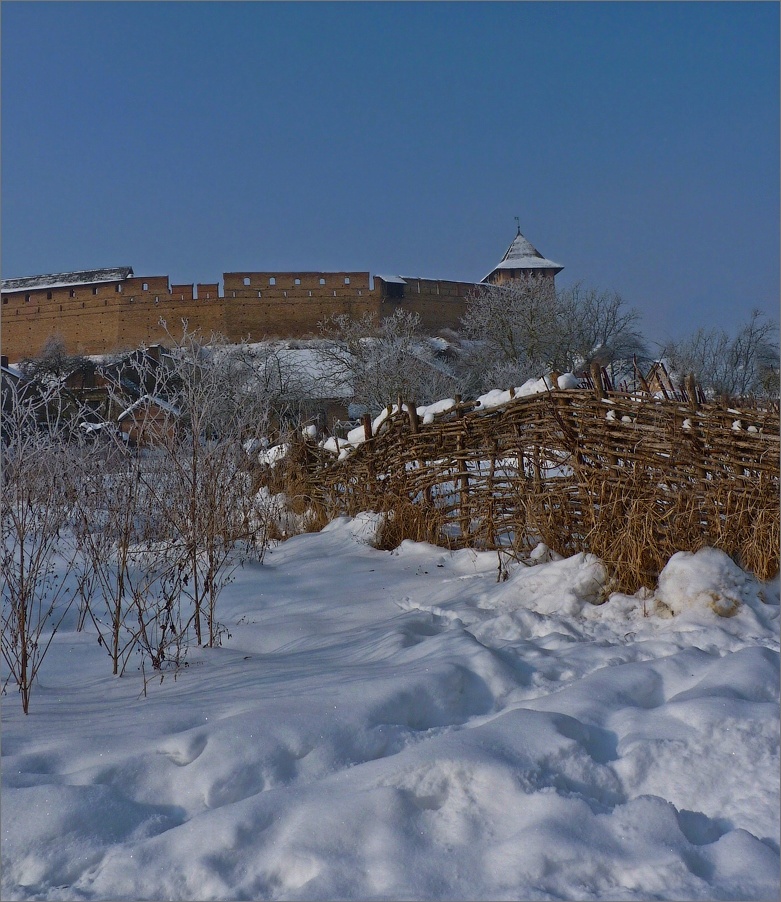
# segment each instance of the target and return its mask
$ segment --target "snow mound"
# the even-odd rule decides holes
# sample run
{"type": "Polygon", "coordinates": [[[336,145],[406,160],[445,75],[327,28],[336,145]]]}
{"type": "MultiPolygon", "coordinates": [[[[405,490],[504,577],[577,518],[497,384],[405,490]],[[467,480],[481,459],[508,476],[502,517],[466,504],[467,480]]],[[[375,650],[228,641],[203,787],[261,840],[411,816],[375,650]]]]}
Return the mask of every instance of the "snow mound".
{"type": "Polygon", "coordinates": [[[721,617],[730,617],[737,613],[741,605],[748,600],[747,596],[759,597],[757,582],[737,566],[725,552],[714,548],[706,547],[694,553],[682,551],[673,555],[659,576],[656,598],[664,604],[676,615],[692,607],[708,607],[721,617]]]}
{"type": "Polygon", "coordinates": [[[481,396],[477,400],[475,409],[480,410],[490,409],[504,405],[519,397],[525,397],[547,392],[555,388],[562,389],[576,389],[579,385],[579,381],[573,373],[566,373],[558,376],[558,383],[554,385],[553,376],[550,374],[538,379],[532,378],[512,390],[504,390],[494,389],[481,396]]]}
{"type": "Polygon", "coordinates": [[[603,563],[594,554],[580,553],[564,559],[550,559],[553,555],[544,545],[540,557],[550,560],[544,566],[520,567],[516,569],[499,592],[495,592],[482,604],[506,613],[523,608],[531,609],[540,614],[578,615],[586,604],[594,604],[604,599],[604,592],[607,576],[603,563]]]}

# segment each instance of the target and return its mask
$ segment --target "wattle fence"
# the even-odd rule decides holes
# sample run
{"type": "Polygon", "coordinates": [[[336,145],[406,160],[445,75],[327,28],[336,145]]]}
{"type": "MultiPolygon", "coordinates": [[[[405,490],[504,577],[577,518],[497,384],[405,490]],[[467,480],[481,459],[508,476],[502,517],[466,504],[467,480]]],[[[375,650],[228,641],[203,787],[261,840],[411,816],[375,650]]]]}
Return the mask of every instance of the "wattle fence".
{"type": "Polygon", "coordinates": [[[652,586],[671,553],[710,545],[722,549],[763,580],[773,577],[779,568],[779,415],[777,406],[733,409],[712,404],[579,390],[553,390],[482,411],[461,403],[423,425],[412,408],[394,412],[370,438],[371,425],[366,419],[367,440],[341,460],[310,440],[302,440],[267,480],[288,488],[324,522],[338,515],[370,510],[385,513],[385,547],[404,538],[427,540],[444,546],[507,550],[520,556],[541,540],[559,554],[592,551],[609,564],[614,586],[631,592],[643,585],[652,586]]]}

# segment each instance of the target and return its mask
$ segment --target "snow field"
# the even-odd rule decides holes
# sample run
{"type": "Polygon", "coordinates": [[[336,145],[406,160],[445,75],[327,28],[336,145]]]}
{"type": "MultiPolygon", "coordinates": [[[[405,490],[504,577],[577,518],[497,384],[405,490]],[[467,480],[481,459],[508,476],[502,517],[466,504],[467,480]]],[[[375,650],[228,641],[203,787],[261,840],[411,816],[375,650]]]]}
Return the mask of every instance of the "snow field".
{"type": "Polygon", "coordinates": [[[144,699],[139,673],[113,679],[107,657],[90,632],[76,633],[72,619],[55,639],[26,719],[12,690],[3,700],[2,899],[768,899],[779,893],[779,580],[761,586],[715,550],[675,556],[663,573],[655,599],[612,594],[603,605],[605,570],[591,554],[561,560],[539,548],[535,566],[515,566],[506,582],[497,582],[497,555],[405,542],[391,554],[369,546],[378,518],[363,514],[275,546],[263,565],[246,565],[220,599],[220,616],[232,635],[220,649],[193,649],[185,672],[151,683],[144,699]]]}

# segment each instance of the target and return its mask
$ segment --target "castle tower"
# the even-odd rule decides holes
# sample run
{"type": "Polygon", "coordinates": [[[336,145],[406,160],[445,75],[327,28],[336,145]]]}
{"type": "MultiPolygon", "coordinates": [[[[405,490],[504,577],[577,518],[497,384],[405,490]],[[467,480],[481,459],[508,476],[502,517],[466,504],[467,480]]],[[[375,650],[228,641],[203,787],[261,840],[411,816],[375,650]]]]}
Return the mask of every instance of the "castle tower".
{"type": "Polygon", "coordinates": [[[563,266],[545,258],[538,251],[522,234],[518,225],[517,234],[502,259],[492,271],[482,279],[482,283],[501,284],[516,279],[532,275],[553,280],[556,274],[562,270],[563,266]]]}

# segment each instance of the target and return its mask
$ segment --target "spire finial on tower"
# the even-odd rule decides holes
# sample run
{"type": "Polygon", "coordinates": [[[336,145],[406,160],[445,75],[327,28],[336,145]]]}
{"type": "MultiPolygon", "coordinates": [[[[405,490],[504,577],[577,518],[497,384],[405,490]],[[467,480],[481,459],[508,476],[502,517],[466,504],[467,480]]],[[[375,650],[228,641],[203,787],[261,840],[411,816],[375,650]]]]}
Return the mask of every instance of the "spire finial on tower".
{"type": "Polygon", "coordinates": [[[521,235],[519,218],[517,215],[515,218],[514,216],[517,226],[517,235],[521,235]]]}

